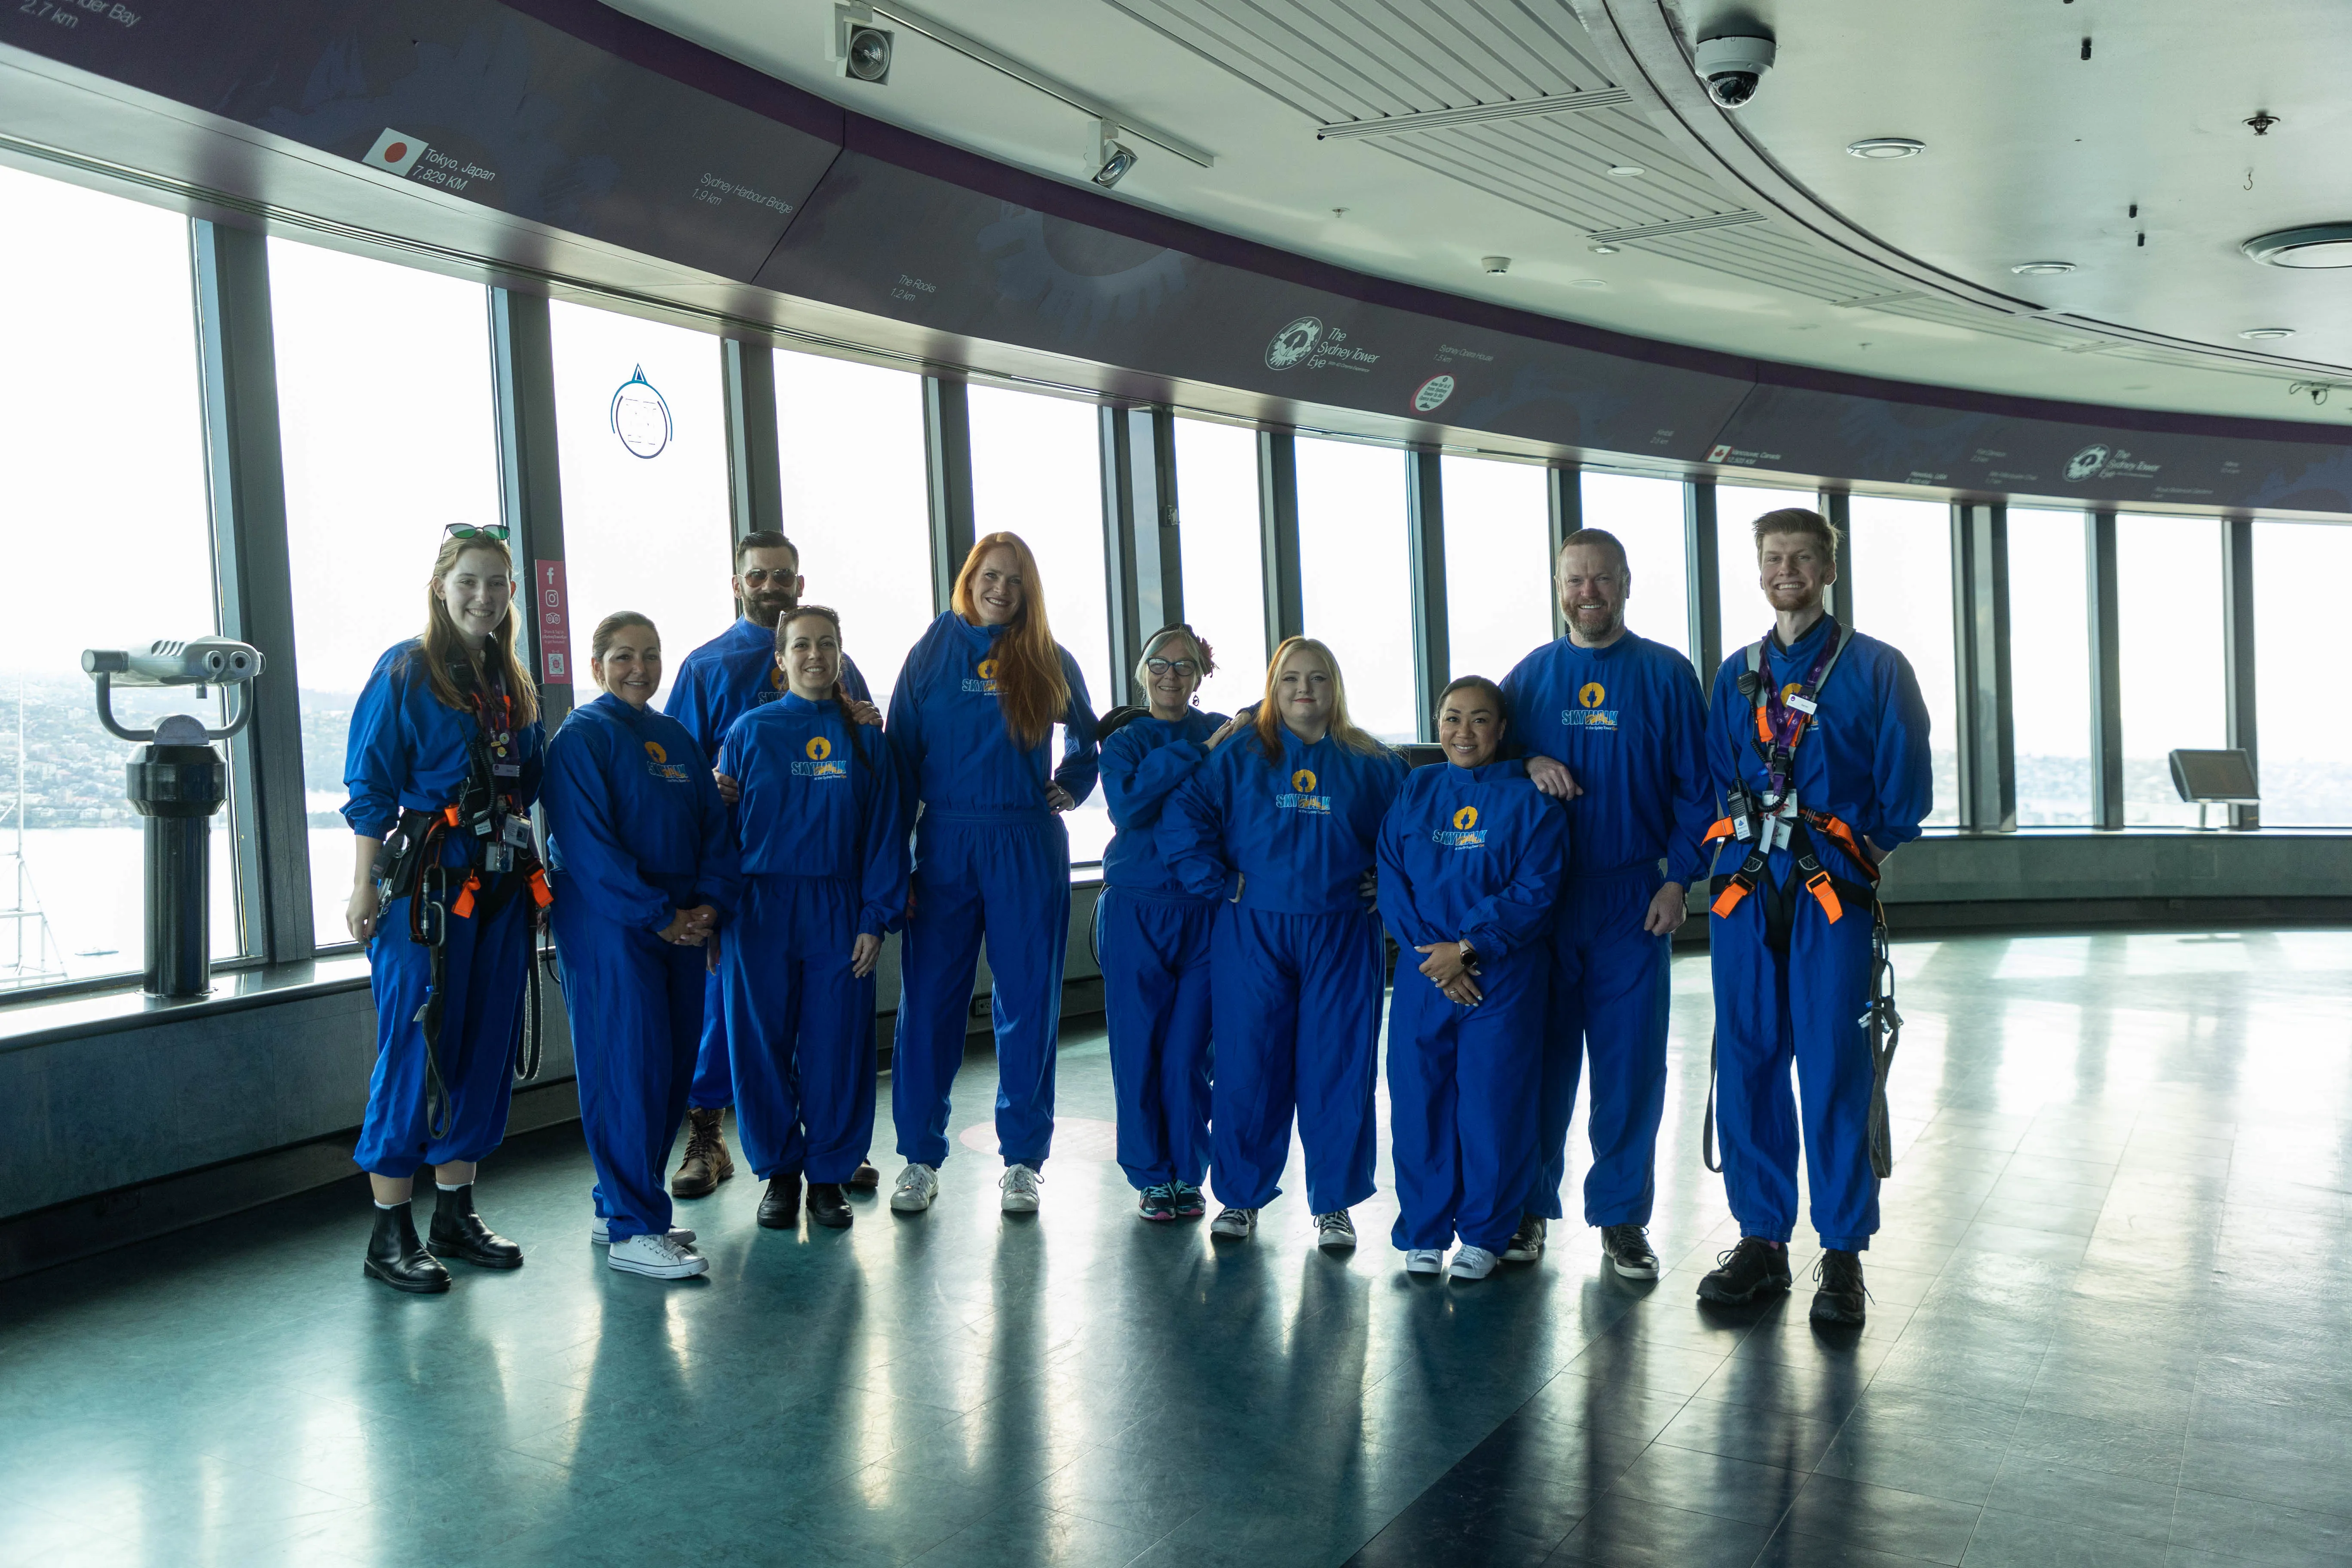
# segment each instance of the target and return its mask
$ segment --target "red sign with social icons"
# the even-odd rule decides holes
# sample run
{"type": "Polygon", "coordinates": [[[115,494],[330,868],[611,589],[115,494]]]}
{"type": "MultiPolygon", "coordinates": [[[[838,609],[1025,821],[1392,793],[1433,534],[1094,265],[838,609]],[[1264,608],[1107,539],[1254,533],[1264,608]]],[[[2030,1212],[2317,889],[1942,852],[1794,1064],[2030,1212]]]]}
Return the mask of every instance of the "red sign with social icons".
{"type": "Polygon", "coordinates": [[[573,683],[569,663],[570,655],[565,568],[562,561],[534,561],[532,574],[543,684],[569,686],[573,683]]]}

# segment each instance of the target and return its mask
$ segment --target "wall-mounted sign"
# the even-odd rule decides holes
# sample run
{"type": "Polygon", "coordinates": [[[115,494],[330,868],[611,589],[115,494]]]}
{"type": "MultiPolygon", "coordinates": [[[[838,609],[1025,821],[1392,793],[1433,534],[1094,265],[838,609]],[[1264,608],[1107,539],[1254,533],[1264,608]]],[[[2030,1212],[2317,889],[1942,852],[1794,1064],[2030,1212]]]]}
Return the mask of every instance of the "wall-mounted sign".
{"type": "Polygon", "coordinates": [[[569,663],[569,637],[565,570],[563,562],[539,560],[532,563],[532,590],[539,646],[542,662],[542,685],[572,685],[569,663]]]}
{"type": "Polygon", "coordinates": [[[674,432],[670,414],[661,395],[645,378],[641,366],[636,366],[631,378],[617,389],[611,403],[610,422],[614,434],[632,455],[647,460],[656,457],[666,448],[674,432]]]}

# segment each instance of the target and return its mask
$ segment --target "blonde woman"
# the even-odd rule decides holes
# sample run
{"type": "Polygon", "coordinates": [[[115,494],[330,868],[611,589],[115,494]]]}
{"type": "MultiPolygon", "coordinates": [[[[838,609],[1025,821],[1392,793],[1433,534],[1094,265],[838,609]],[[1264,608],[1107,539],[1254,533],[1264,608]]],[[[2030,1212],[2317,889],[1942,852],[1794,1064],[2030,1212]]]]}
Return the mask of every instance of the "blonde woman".
{"type": "Polygon", "coordinates": [[[1339,662],[1320,641],[1297,637],[1284,643],[1268,668],[1264,700],[1211,736],[1212,757],[1176,794],[1160,831],[1165,856],[1179,882],[1195,895],[1222,900],[1211,952],[1214,1059],[1212,1184],[1223,1206],[1211,1233],[1237,1241],[1254,1234],[1259,1210],[1278,1194],[1295,1111],[1306,1153],[1307,1193],[1323,1249],[1342,1252],[1356,1245],[1349,1208],[1372,1194],[1375,1144],[1374,1088],[1383,979],[1380,926],[1372,912],[1377,831],[1407,772],[1402,759],[1349,721],[1339,662]]]}

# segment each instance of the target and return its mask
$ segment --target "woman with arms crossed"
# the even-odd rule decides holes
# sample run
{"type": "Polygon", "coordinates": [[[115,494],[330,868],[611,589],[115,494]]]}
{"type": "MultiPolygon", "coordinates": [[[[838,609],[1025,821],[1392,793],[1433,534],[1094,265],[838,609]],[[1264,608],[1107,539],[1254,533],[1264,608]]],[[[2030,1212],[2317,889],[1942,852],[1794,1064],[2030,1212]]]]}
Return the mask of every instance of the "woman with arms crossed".
{"type": "Polygon", "coordinates": [[[951,603],[910,652],[893,690],[887,723],[902,772],[902,796],[918,804],[911,899],[902,952],[902,995],[894,1046],[893,1109],[899,1152],[908,1162],[890,1201],[893,1210],[918,1214],[931,1206],[949,1147],[946,1132],[983,931],[989,938],[999,1090],[995,1120],[1005,1172],[1000,1182],[1004,1213],[1035,1213],[1040,1168],[1051,1147],[1055,1065],[1070,901],[1068,834],[1060,818],[1090,793],[1097,775],[1094,716],[1076,661],[1053,639],[1034,557],[1020,537],[1002,531],[978,540],[958,574],[951,603]],[[1048,776],[1048,742],[1055,724],[1065,726],[1064,762],[1048,776]]]}
{"type": "Polygon", "coordinates": [[[1389,1014],[1388,1069],[1399,1215],[1392,1234],[1412,1274],[1438,1274],[1449,1243],[1461,1240],[1450,1271],[1457,1280],[1479,1280],[1491,1273],[1519,1220],[1519,1206],[1539,1167],[1538,1100],[1549,963],[1546,939],[1565,868],[1566,818],[1561,804],[1537,791],[1521,762],[1496,760],[1506,728],[1506,704],[1495,682],[1475,675],[1455,679],[1439,699],[1438,732],[1446,764],[1415,769],[1382,825],[1379,843],[1379,907],[1402,952],[1389,1014]]]}
{"type": "Polygon", "coordinates": [[[662,1169],[683,1121],[703,1024],[706,973],[717,957],[718,925],[736,909],[741,880],[732,834],[708,760],[681,722],[648,707],[661,683],[663,664],[657,630],[643,615],[622,611],[600,621],[593,635],[591,672],[605,694],[571,714],[550,744],[543,799],[556,902],[553,916],[572,1032],[584,1133],[597,1176],[592,1240],[608,1245],[611,1268],[658,1279],[681,1279],[709,1271],[689,1231],[675,1229],[662,1169]]]}
{"type": "Polygon", "coordinates": [[[1404,761],[1349,721],[1341,673],[1328,647],[1312,638],[1292,637],[1278,648],[1256,710],[1238,715],[1209,739],[1213,755],[1175,795],[1160,830],[1169,865],[1188,891],[1222,901],[1211,946],[1216,1055],[1213,1097],[1213,1184],[1223,1207],[1212,1235],[1238,1241],[1254,1234],[1258,1210],[1278,1194],[1295,1110],[1305,1147],[1308,1194],[1323,1249],[1346,1250],[1356,1245],[1349,1207],[1373,1193],[1376,1058],[1383,979],[1379,925],[1372,914],[1374,847],[1380,824],[1404,779],[1404,761]]]}
{"type": "Polygon", "coordinates": [[[1151,1222],[1200,1217],[1210,1152],[1211,1067],[1210,936],[1218,905],[1179,886],[1161,854],[1157,831],[1168,796],[1204,763],[1207,739],[1224,721],[1191,706],[1202,679],[1213,670],[1210,650],[1187,626],[1165,626],[1149,640],[1136,677],[1150,705],[1101,742],[1101,780],[1116,834],[1103,857],[1104,889],[1094,909],[1116,1100],[1118,1161],[1139,1193],[1140,1216],[1151,1222]]]}
{"type": "Polygon", "coordinates": [[[377,1215],[363,1269],[394,1289],[419,1294],[447,1290],[451,1279],[439,1256],[498,1269],[520,1267],[523,1249],[487,1230],[471,1197],[478,1163],[503,1140],[528,969],[532,909],[546,899],[526,812],[539,792],[543,745],[534,687],[515,654],[514,580],[503,527],[450,526],[432,565],[424,635],[391,648],[377,662],[355,707],[348,734],[345,816],[355,833],[354,885],[346,926],[369,952],[379,1051],[355,1161],[369,1175],[377,1215]],[[428,1248],[417,1237],[409,1206],[415,1173],[433,1164],[438,1194],[428,1248]]]}
{"type": "Polygon", "coordinates": [[[886,932],[900,925],[908,881],[908,838],[888,740],[852,720],[837,612],[803,605],[779,618],[774,659],[788,686],[779,700],[749,711],[728,731],[719,766],[740,788],[736,809],[747,887],[721,966],[739,1134],[753,1173],[769,1181],[756,1217],[765,1228],[795,1228],[805,1172],[811,1221],[836,1230],[853,1223],[844,1187],[861,1168],[872,1143],[876,1076],[874,971],[886,932]]]}

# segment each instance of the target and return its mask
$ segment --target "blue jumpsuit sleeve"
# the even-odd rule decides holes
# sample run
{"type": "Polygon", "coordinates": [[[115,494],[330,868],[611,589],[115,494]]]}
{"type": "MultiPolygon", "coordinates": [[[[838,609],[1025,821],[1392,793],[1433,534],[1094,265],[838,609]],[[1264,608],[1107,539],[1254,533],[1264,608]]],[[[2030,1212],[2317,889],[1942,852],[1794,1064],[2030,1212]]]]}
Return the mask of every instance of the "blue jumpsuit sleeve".
{"type": "Polygon", "coordinates": [[[1113,825],[1122,831],[1156,825],[1170,795],[1200,767],[1205,753],[1196,742],[1180,741],[1146,750],[1131,726],[1103,744],[1100,752],[1101,783],[1113,825]]]}
{"type": "Polygon", "coordinates": [[[689,662],[674,683],[664,712],[685,728],[707,757],[717,757],[721,737],[710,732],[711,714],[706,673],[715,662],[707,659],[689,662]]]}
{"type": "Polygon", "coordinates": [[[345,780],[350,798],[341,812],[356,836],[379,839],[386,838],[398,821],[400,793],[407,773],[401,720],[402,683],[393,658],[380,662],[357,700],[348,731],[345,780]]]}
{"type": "Polygon", "coordinates": [[[1672,830],[1668,844],[1666,879],[1689,888],[1705,870],[1702,846],[1715,817],[1716,791],[1706,756],[1706,714],[1695,672],[1678,663],[1670,680],[1667,718],[1669,731],[1672,830]]]}
{"type": "Polygon", "coordinates": [[[1718,811],[1740,781],[1742,735],[1739,723],[1745,715],[1745,699],[1739,699],[1728,663],[1717,674],[1705,725],[1708,785],[1718,811]]]}
{"type": "Polygon", "coordinates": [[[919,797],[919,784],[925,748],[919,687],[921,671],[919,665],[929,641],[928,636],[908,653],[893,689],[885,728],[898,776],[899,795],[908,811],[919,797]]]}
{"type": "Polygon", "coordinates": [[[1379,869],[1377,903],[1384,922],[1401,948],[1408,952],[1448,939],[1422,915],[1413,902],[1412,880],[1403,860],[1403,850],[1412,834],[1408,804],[1400,798],[1383,817],[1376,845],[1376,862],[1379,869]]]}
{"type": "MultiPolygon", "coordinates": [[[[1223,826],[1228,810],[1233,766],[1212,754],[1210,760],[1172,793],[1164,805],[1156,837],[1165,863],[1178,883],[1195,897],[1231,900],[1238,895],[1238,878],[1225,858],[1223,826]]],[[[1254,742],[1250,736],[1235,736],[1223,743],[1231,747],[1254,742]]]]}
{"type": "Polygon", "coordinates": [[[1530,668],[1536,655],[1530,654],[1520,660],[1497,684],[1502,691],[1507,721],[1507,731],[1498,755],[1513,758],[1525,758],[1537,754],[1525,740],[1530,727],[1526,719],[1528,691],[1531,681],[1530,668]]]}
{"type": "Polygon", "coordinates": [[[1874,792],[1878,821],[1856,826],[1883,850],[1889,851],[1919,837],[1921,824],[1933,808],[1933,770],[1928,742],[1930,720],[1916,676],[1906,658],[1890,647],[1887,672],[1880,682],[1878,724],[1874,750],[1874,792]]]}
{"type": "Polygon", "coordinates": [[[1054,780],[1077,802],[1083,804],[1093,791],[1099,770],[1097,721],[1082,674],[1070,654],[1056,647],[1071,697],[1063,717],[1066,734],[1063,763],[1055,770],[1054,780]]]}
{"type": "Polygon", "coordinates": [[[838,681],[845,694],[855,700],[870,703],[872,700],[868,683],[854,661],[844,655],[838,681]]]}
{"type": "Polygon", "coordinates": [[[699,838],[695,891],[710,901],[724,917],[731,918],[740,908],[744,882],[740,855],[730,808],[719,793],[709,766],[694,769],[695,812],[699,838]]]}
{"type": "Polygon", "coordinates": [[[523,806],[528,807],[539,800],[544,786],[547,744],[547,738],[543,719],[537,719],[524,729],[520,737],[521,772],[519,776],[519,797],[523,806]]]}
{"type": "Polygon", "coordinates": [[[611,783],[596,748],[584,734],[566,734],[551,749],[544,801],[551,832],[560,857],[566,892],[577,897],[583,893],[598,914],[622,925],[658,931],[667,925],[675,911],[668,896],[646,881],[619,835],[611,783]]]}
{"type": "Polygon", "coordinates": [[[1540,805],[1507,885],[1475,904],[1465,913],[1462,934],[1481,955],[1500,958],[1541,937],[1552,924],[1566,859],[1566,814],[1558,802],[1538,795],[1540,805]]]}
{"type": "Polygon", "coordinates": [[[878,936],[903,927],[910,877],[909,844],[899,786],[900,772],[895,761],[887,755],[870,772],[873,792],[867,803],[865,826],[866,842],[862,847],[861,908],[858,932],[878,936]]]}

